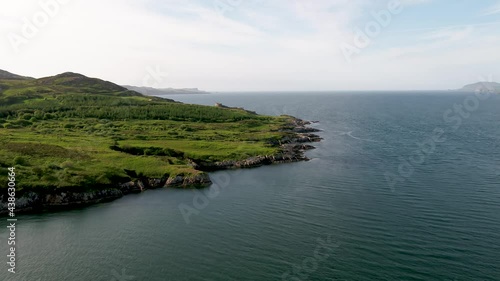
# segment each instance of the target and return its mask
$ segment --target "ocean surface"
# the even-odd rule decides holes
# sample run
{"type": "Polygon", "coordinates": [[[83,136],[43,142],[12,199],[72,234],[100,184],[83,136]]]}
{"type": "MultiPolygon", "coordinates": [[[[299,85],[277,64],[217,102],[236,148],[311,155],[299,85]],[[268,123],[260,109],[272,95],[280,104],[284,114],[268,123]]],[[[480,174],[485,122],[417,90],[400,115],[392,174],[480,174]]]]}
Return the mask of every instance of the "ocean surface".
{"type": "Polygon", "coordinates": [[[438,280],[443,281],[500,280],[500,95],[476,97],[473,93],[429,92],[401,92],[297,93],[221,93],[209,95],[167,96],[180,101],[212,105],[217,101],[229,106],[239,106],[268,115],[287,114],[309,120],[315,120],[324,140],[307,153],[311,161],[236,171],[223,171],[210,174],[216,185],[203,190],[160,189],[127,196],[115,201],[70,211],[19,216],[17,232],[18,261],[15,278],[7,273],[7,232],[5,219],[0,230],[0,252],[3,257],[0,280],[143,281],[171,280],[175,281],[340,280],[438,280]]]}

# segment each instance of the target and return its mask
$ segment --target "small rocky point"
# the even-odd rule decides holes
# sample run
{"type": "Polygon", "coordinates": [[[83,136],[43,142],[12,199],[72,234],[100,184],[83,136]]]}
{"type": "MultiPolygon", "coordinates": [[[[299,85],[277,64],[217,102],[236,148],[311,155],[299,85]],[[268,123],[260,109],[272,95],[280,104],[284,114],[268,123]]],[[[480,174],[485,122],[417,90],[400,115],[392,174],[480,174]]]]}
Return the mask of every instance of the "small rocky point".
{"type": "Polygon", "coordinates": [[[250,168],[279,163],[288,163],[292,162],[305,161],[310,160],[303,154],[307,150],[314,149],[315,147],[306,143],[318,142],[321,141],[321,137],[312,132],[319,132],[319,129],[308,127],[311,123],[317,123],[317,121],[305,121],[291,116],[291,122],[280,130],[286,133],[284,137],[278,140],[269,140],[268,144],[274,147],[278,147],[280,148],[278,153],[271,155],[261,155],[252,157],[242,160],[231,160],[212,163],[197,161],[193,159],[189,159],[190,163],[196,170],[205,171],[212,171],[228,169],[250,168]]]}

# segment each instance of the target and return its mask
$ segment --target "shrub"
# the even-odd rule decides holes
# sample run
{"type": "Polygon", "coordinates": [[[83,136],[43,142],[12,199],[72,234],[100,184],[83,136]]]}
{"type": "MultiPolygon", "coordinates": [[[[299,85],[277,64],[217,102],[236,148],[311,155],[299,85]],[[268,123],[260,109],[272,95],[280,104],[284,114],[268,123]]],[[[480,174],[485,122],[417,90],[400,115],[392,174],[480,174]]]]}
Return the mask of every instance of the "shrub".
{"type": "Polygon", "coordinates": [[[61,166],[64,169],[70,169],[74,167],[74,163],[70,161],[66,161],[62,163],[61,166]]]}
{"type": "Polygon", "coordinates": [[[32,170],[34,174],[38,176],[39,178],[42,177],[44,172],[42,168],[38,167],[34,167],[32,170]]]}
{"type": "Polygon", "coordinates": [[[53,163],[49,163],[51,164],[47,164],[49,165],[47,166],[49,170],[61,170],[63,169],[59,166],[53,163]]]}
{"type": "Polygon", "coordinates": [[[58,180],[58,178],[53,175],[44,175],[42,178],[42,180],[50,182],[53,182],[58,180]]]}
{"type": "Polygon", "coordinates": [[[24,166],[28,166],[28,164],[29,164],[27,159],[23,157],[19,156],[18,156],[14,158],[14,163],[17,165],[24,166]]]}

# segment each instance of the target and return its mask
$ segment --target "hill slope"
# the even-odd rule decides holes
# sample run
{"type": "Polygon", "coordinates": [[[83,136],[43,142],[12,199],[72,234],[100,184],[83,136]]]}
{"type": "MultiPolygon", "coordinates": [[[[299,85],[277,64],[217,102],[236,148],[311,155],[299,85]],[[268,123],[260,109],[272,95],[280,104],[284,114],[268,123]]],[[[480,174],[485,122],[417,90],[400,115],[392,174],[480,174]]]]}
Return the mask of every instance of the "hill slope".
{"type": "Polygon", "coordinates": [[[95,78],[90,78],[80,74],[70,72],[66,72],[52,77],[37,79],[36,84],[39,85],[48,85],[55,86],[55,85],[72,87],[76,89],[83,89],[88,91],[91,93],[110,92],[114,92],[127,91],[127,89],[110,82],[102,80],[95,78]]]}
{"type": "Polygon", "coordinates": [[[3,70],[0,69],[0,79],[32,79],[34,78],[26,77],[22,76],[11,73],[7,71],[3,70]]]}

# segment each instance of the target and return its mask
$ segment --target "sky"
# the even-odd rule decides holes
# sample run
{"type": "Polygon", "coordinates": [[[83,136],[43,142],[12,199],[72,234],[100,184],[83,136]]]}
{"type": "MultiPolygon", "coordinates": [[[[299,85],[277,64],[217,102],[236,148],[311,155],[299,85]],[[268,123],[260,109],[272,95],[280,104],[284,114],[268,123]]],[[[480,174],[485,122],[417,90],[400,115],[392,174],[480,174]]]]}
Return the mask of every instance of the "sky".
{"type": "Polygon", "coordinates": [[[340,90],[426,90],[459,88],[466,84],[481,81],[500,81],[500,0],[266,0],[1,0],[0,5],[0,68],[14,73],[38,78],[71,71],[121,84],[162,88],[197,88],[209,91],[317,91],[340,90]]]}

